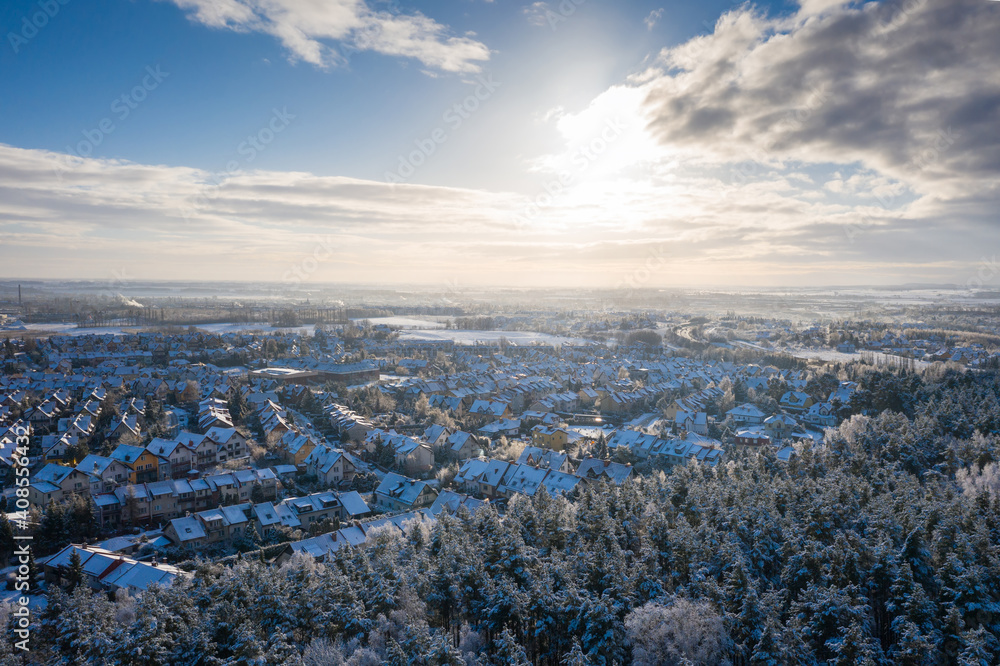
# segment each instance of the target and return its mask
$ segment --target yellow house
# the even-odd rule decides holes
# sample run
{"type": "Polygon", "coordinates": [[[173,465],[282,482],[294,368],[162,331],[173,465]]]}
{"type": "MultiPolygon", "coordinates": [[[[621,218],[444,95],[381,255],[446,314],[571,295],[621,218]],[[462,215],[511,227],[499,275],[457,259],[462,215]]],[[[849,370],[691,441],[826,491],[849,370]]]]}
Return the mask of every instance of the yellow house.
{"type": "Polygon", "coordinates": [[[306,459],[316,447],[316,443],[312,441],[309,437],[290,430],[285,433],[281,438],[280,447],[283,453],[283,457],[287,463],[299,467],[304,465],[306,459]]]}
{"type": "Polygon", "coordinates": [[[129,482],[133,484],[158,481],[158,473],[159,459],[153,454],[143,448],[124,444],[118,446],[112,453],[110,457],[129,468],[129,482]]]}
{"type": "Polygon", "coordinates": [[[567,430],[560,428],[555,428],[539,425],[532,428],[532,441],[535,445],[557,451],[563,451],[569,442],[570,434],[567,430]]]}

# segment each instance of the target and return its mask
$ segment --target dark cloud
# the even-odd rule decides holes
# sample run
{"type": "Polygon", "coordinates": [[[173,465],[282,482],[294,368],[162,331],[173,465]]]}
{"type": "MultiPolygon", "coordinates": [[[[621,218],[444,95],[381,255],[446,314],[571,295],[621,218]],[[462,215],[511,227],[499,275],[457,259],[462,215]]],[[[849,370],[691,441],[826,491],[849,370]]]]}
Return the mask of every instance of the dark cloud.
{"type": "Polygon", "coordinates": [[[714,33],[663,53],[668,72],[648,85],[647,104],[654,114],[649,129],[665,145],[691,145],[725,159],[742,146],[766,150],[776,158],[794,158],[814,162],[859,162],[930,191],[935,181],[964,181],[970,186],[997,176],[1000,156],[1000,3],[977,0],[911,0],[837,7],[811,16],[804,11],[791,18],[765,19],[746,8],[722,17],[714,33]]]}

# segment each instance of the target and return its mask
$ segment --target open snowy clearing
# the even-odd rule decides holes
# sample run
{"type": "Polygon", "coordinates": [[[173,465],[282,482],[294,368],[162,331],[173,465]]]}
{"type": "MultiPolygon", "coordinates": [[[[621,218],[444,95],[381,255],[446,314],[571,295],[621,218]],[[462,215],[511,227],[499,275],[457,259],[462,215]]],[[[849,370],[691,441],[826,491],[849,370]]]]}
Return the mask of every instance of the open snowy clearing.
{"type": "Polygon", "coordinates": [[[588,344],[587,340],[552,335],[544,333],[527,331],[489,331],[467,330],[413,330],[400,333],[400,340],[404,342],[409,341],[415,342],[452,341],[459,345],[473,345],[478,343],[493,344],[504,338],[511,344],[521,346],[529,346],[533,344],[559,345],[568,344],[588,344]]]}

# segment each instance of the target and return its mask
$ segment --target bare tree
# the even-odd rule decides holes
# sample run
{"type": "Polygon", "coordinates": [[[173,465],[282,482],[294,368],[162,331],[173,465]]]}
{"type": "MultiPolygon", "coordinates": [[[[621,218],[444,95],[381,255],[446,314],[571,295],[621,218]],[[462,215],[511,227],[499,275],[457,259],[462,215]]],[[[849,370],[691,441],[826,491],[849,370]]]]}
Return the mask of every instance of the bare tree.
{"type": "Polygon", "coordinates": [[[723,664],[728,663],[725,656],[729,642],[723,619],[707,601],[692,601],[678,596],[669,607],[651,602],[632,611],[625,619],[626,632],[633,646],[633,663],[638,666],[723,664]]]}

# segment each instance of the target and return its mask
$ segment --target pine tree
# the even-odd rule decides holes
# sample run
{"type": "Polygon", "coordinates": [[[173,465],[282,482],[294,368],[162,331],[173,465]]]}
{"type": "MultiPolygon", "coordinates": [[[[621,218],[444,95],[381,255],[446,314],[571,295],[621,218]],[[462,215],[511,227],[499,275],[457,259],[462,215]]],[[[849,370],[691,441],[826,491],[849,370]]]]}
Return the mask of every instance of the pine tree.
{"type": "Polygon", "coordinates": [[[65,578],[67,583],[67,591],[72,594],[76,587],[83,583],[84,577],[84,571],[79,549],[74,548],[70,557],[70,564],[65,578]]]}
{"type": "Polygon", "coordinates": [[[0,512],[0,562],[7,563],[14,551],[16,546],[15,541],[15,536],[13,528],[5,513],[0,512]]]}
{"type": "Polygon", "coordinates": [[[64,545],[69,539],[67,528],[66,511],[63,505],[54,501],[49,503],[40,522],[37,537],[39,548],[44,553],[51,553],[64,545]]]}
{"type": "Polygon", "coordinates": [[[494,642],[493,648],[489,652],[489,662],[498,666],[530,666],[530,662],[524,649],[517,641],[511,632],[505,628],[494,642]]]}

